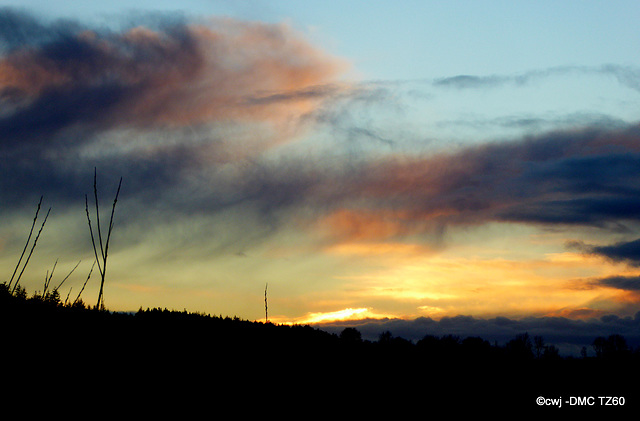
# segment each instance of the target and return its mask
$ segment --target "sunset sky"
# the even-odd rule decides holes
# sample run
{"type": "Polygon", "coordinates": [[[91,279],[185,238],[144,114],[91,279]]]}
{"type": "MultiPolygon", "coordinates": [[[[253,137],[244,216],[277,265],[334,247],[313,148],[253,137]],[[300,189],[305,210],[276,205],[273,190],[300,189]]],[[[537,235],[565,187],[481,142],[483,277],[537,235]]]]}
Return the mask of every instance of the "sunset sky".
{"type": "MultiPolygon", "coordinates": [[[[104,299],[107,309],[124,311],[158,307],[264,321],[264,295],[267,284],[269,320],[278,323],[310,323],[361,319],[423,327],[418,336],[430,326],[485,326],[507,321],[530,330],[551,322],[576,329],[640,335],[640,8],[637,1],[204,1],[137,1],[134,10],[124,2],[1,1],[0,20],[0,270],[0,278],[9,279],[24,246],[40,196],[44,196],[39,224],[50,206],[51,213],[21,283],[30,292],[38,291],[57,260],[52,285],[60,282],[78,264],[60,290],[63,299],[78,295],[94,261],[85,209],[85,194],[92,198],[95,167],[104,229],[120,177],[124,180],[116,208],[104,299]]],[[[81,297],[94,305],[100,284],[95,270],[81,297]]]]}

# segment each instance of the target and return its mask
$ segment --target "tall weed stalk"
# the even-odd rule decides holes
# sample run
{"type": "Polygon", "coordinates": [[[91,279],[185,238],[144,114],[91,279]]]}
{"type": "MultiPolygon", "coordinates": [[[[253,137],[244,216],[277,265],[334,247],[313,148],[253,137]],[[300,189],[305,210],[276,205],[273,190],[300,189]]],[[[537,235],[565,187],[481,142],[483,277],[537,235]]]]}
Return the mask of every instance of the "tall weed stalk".
{"type": "Polygon", "coordinates": [[[104,308],[104,285],[106,276],[108,253],[109,244],[113,227],[113,218],[117,201],[122,183],[122,177],[121,177],[113,203],[111,213],[110,219],[106,235],[104,242],[100,222],[99,205],[97,183],[97,170],[94,168],[94,198],[95,202],[97,241],[92,225],[89,211],[88,196],[85,194],[85,208],[95,256],[101,278],[100,283],[100,288],[96,308],[104,308]]]}
{"type": "Polygon", "coordinates": [[[18,271],[30,242],[38,217],[41,208],[43,197],[41,196],[39,201],[28,237],[22,252],[6,289],[10,289],[12,294],[15,292],[21,278],[26,268],[36,246],[38,240],[47,220],[51,210],[51,208],[48,209],[47,213],[35,238],[28,255],[19,273],[18,271]],[[11,288],[12,283],[14,288],[11,288]],[[13,283],[15,279],[15,285],[13,283]],[[16,274],[18,274],[17,279],[16,274]]]}

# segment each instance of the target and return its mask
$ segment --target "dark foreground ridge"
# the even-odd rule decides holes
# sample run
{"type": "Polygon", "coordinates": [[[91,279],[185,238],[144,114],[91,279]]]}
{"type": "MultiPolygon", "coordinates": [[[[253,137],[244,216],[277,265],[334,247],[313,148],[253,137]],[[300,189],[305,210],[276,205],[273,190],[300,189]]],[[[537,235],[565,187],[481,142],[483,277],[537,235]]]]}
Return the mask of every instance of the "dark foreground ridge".
{"type": "Polygon", "coordinates": [[[626,410],[638,406],[639,393],[637,385],[640,363],[640,352],[626,347],[623,337],[593,338],[598,357],[560,357],[552,346],[536,347],[536,342],[524,332],[502,347],[476,337],[464,338],[427,336],[416,344],[384,332],[377,341],[362,340],[357,329],[347,328],[338,335],[307,326],[278,325],[164,309],[142,309],[133,314],[86,308],[85,304],[63,305],[57,295],[27,297],[10,293],[0,285],[0,312],[3,329],[2,351],[5,370],[4,383],[13,381],[10,390],[32,394],[34,388],[47,393],[58,391],[62,384],[84,384],[74,392],[92,394],[97,384],[123,394],[150,392],[155,396],[183,397],[216,396],[215,389],[251,396],[272,393],[285,400],[311,396],[324,400],[367,398],[384,406],[401,399],[404,404],[453,407],[476,405],[497,409],[509,405],[522,409],[545,409],[536,404],[536,397],[603,396],[624,397],[626,410]]]}

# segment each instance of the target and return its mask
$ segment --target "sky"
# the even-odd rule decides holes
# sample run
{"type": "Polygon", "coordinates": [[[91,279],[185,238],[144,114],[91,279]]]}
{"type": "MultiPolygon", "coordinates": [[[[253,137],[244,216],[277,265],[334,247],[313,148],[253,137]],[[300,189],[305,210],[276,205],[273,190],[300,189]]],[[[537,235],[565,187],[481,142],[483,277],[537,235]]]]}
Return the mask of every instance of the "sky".
{"type": "Polygon", "coordinates": [[[0,276],[9,280],[24,246],[41,195],[43,199],[38,228],[47,209],[52,209],[20,283],[30,291],[42,290],[45,278],[55,269],[52,285],[64,281],[60,295],[94,304],[100,289],[86,212],[88,204],[96,228],[93,192],[95,170],[103,231],[122,176],[110,242],[103,302],[112,311],[157,307],[281,323],[321,323],[334,330],[352,324],[373,335],[383,327],[413,340],[433,331],[510,336],[525,330],[552,338],[617,333],[640,339],[640,30],[640,8],[636,1],[340,1],[189,1],[88,2],[0,1],[0,217],[0,276]]]}

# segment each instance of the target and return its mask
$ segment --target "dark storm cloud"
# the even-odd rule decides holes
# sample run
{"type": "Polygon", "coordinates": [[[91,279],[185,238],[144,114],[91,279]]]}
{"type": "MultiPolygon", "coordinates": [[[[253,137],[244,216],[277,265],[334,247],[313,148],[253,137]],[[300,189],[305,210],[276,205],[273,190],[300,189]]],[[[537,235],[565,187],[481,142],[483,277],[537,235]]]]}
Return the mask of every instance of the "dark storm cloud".
{"type": "Polygon", "coordinates": [[[383,158],[371,164],[353,184],[361,197],[370,199],[373,208],[401,210],[406,222],[414,221],[421,223],[432,218],[447,224],[479,224],[492,221],[515,222],[548,226],[576,225],[591,226],[620,230],[625,229],[625,223],[639,220],[640,211],[640,159],[638,126],[622,130],[613,130],[598,128],[555,132],[510,142],[498,142],[461,148],[453,152],[420,157],[383,158]]]}
{"type": "Polygon", "coordinates": [[[45,123],[45,129],[53,130],[78,122],[114,124],[113,113],[120,112],[129,118],[144,120],[144,115],[134,113],[135,98],[149,94],[149,90],[156,88],[159,82],[170,84],[179,79],[186,81],[198,71],[198,66],[201,62],[194,35],[184,26],[177,25],[164,33],[157,34],[150,30],[133,29],[125,33],[99,32],[68,23],[62,30],[55,25],[40,25],[40,36],[24,37],[24,41],[33,42],[16,46],[3,56],[0,65],[0,78],[5,104],[16,108],[3,119],[3,135],[11,137],[11,129],[18,130],[17,135],[29,135],[26,129],[43,130],[38,123],[45,123]],[[60,120],[57,126],[51,126],[49,121],[60,120]],[[27,120],[34,121],[30,126],[25,125],[27,120]]]}
{"type": "Polygon", "coordinates": [[[84,27],[76,23],[38,23],[33,17],[2,9],[0,19],[11,22],[0,35],[8,49],[0,60],[0,86],[6,103],[15,106],[15,112],[4,115],[4,135],[12,135],[11,129],[23,128],[25,120],[60,120],[60,128],[78,121],[112,127],[116,125],[176,125],[195,124],[223,118],[272,118],[273,110],[247,105],[316,98],[326,94],[327,88],[322,85],[343,68],[343,63],[324,54],[299,38],[293,31],[284,26],[242,22],[225,19],[194,23],[160,15],[119,31],[84,27]],[[57,112],[54,119],[45,113],[57,112]],[[46,110],[43,104],[51,104],[46,110]]]}
{"type": "Polygon", "coordinates": [[[525,206],[514,206],[510,209],[497,214],[498,219],[506,221],[531,223],[551,225],[559,224],[574,225],[585,225],[614,228],[625,230],[625,226],[620,221],[638,220],[638,212],[640,212],[640,199],[633,197],[614,197],[602,199],[597,197],[548,201],[538,201],[525,206]]]}
{"type": "MultiPolygon", "coordinates": [[[[252,159],[274,143],[286,141],[288,135],[281,128],[299,119],[319,100],[334,92],[330,82],[345,64],[314,48],[288,27],[221,19],[195,23],[167,15],[133,16],[120,30],[89,27],[75,21],[46,22],[26,13],[3,8],[0,12],[0,150],[4,161],[0,193],[5,204],[29,200],[42,194],[65,199],[78,196],[89,183],[95,166],[106,179],[125,177],[124,192],[149,198],[168,197],[178,203],[184,202],[178,193],[190,179],[201,177],[200,172],[248,157],[252,159]],[[246,124],[260,129],[248,129],[235,139],[236,128],[246,124]],[[261,125],[271,125],[278,137],[270,139],[261,125]],[[244,146],[241,138],[251,136],[258,140],[244,146]]],[[[252,192],[245,184],[236,188],[252,198],[252,192]]],[[[204,184],[215,185],[229,181],[204,180],[204,184]]]]}
{"type": "Polygon", "coordinates": [[[625,263],[631,266],[640,266],[640,239],[636,239],[636,240],[624,242],[620,242],[610,245],[590,245],[575,241],[567,244],[568,248],[577,250],[581,252],[593,255],[601,256],[611,261],[618,263],[625,263]]]}
{"type": "Polygon", "coordinates": [[[591,253],[592,253],[604,256],[616,262],[625,262],[635,266],[640,266],[640,239],[635,241],[617,243],[613,245],[605,246],[595,246],[591,248],[591,253]]]}
{"type": "Polygon", "coordinates": [[[640,277],[635,276],[631,277],[619,276],[614,276],[601,279],[596,282],[597,284],[614,288],[627,291],[640,291],[640,277]]]}
{"type": "Polygon", "coordinates": [[[73,22],[40,23],[28,15],[5,10],[0,13],[0,19],[11,23],[3,29],[2,40],[8,51],[0,59],[0,103],[3,111],[0,115],[0,151],[17,166],[15,170],[19,172],[20,163],[31,162],[35,168],[54,166],[49,157],[64,155],[90,142],[96,132],[116,126],[150,122],[151,114],[137,110],[141,101],[146,102],[154,90],[163,83],[170,85],[178,79],[185,81],[197,71],[201,62],[194,37],[184,26],[175,25],[161,35],[139,30],[121,34],[104,31],[94,31],[73,22]]]}
{"type": "Polygon", "coordinates": [[[42,22],[26,11],[4,7],[0,9],[0,51],[9,51],[27,45],[36,45],[67,35],[80,28],[80,25],[76,22],[64,20],[58,20],[53,22],[47,23],[42,22]]]}

